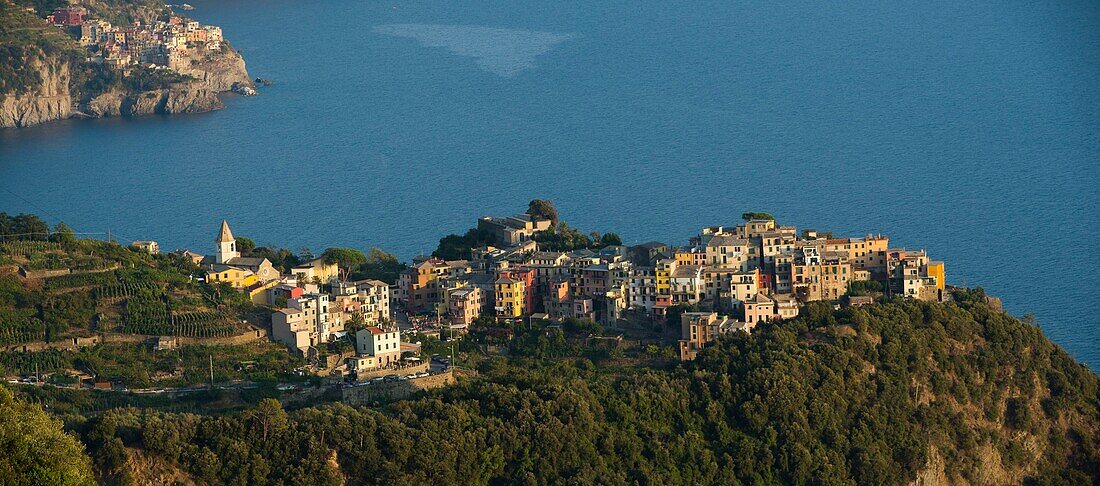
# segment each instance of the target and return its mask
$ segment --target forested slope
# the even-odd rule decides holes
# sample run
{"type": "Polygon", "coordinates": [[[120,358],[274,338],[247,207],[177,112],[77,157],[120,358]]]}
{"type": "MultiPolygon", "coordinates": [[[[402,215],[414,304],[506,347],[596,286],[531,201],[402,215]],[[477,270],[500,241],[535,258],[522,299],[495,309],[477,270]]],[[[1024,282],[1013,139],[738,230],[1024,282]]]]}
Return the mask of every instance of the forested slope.
{"type": "Polygon", "coordinates": [[[460,484],[510,483],[769,484],[905,484],[921,479],[927,484],[983,484],[1000,483],[1087,484],[1100,478],[1098,377],[1043,337],[1039,329],[987,307],[979,291],[964,302],[946,305],[899,301],[836,312],[822,305],[805,309],[801,317],[726,339],[704,352],[697,362],[671,369],[601,367],[585,359],[488,358],[481,363],[479,376],[444,390],[377,409],[331,405],[286,412],[272,400],[240,415],[215,417],[119,409],[91,419],[80,426],[104,479],[123,482],[141,474],[126,457],[137,452],[167,460],[201,482],[247,483],[460,484]]]}

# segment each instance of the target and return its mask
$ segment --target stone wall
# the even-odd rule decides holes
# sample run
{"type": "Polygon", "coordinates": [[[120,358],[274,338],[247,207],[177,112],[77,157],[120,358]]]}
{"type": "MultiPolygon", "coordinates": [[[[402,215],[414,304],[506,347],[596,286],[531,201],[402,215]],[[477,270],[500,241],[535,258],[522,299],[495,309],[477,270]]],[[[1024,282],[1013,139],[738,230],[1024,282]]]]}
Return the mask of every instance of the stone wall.
{"type": "MultiPolygon", "coordinates": [[[[137,343],[154,343],[159,336],[131,334],[104,333],[88,337],[68,338],[60,341],[48,342],[36,342],[5,346],[2,351],[31,352],[37,352],[51,349],[62,350],[72,350],[99,344],[137,343]]],[[[227,337],[207,338],[199,338],[179,337],[179,345],[239,345],[266,338],[267,332],[262,329],[254,328],[243,333],[227,337]]]]}
{"type": "Polygon", "coordinates": [[[20,275],[27,279],[43,279],[51,277],[67,275],[71,273],[70,269],[66,268],[49,270],[28,270],[21,267],[20,270],[20,275]]]}
{"type": "Polygon", "coordinates": [[[358,381],[363,382],[374,378],[381,377],[393,374],[400,375],[406,375],[428,371],[430,367],[430,362],[425,361],[424,363],[417,365],[398,369],[386,368],[370,371],[360,372],[358,375],[358,381]]]}
{"type": "Polygon", "coordinates": [[[196,344],[207,345],[237,345],[249,343],[258,340],[266,338],[268,334],[266,330],[258,328],[251,328],[250,330],[233,336],[210,338],[202,338],[180,337],[178,342],[182,345],[196,344]]]}
{"type": "Polygon", "coordinates": [[[372,384],[346,388],[342,389],[342,400],[346,403],[353,406],[365,405],[377,401],[386,401],[404,399],[418,392],[442,387],[456,383],[456,379],[451,369],[447,371],[426,377],[394,382],[372,384]]]}
{"type": "Polygon", "coordinates": [[[106,267],[98,269],[74,271],[68,268],[45,270],[28,270],[19,266],[19,274],[28,280],[35,279],[47,279],[45,278],[74,274],[99,273],[112,271],[121,267],[117,263],[106,267]]]}

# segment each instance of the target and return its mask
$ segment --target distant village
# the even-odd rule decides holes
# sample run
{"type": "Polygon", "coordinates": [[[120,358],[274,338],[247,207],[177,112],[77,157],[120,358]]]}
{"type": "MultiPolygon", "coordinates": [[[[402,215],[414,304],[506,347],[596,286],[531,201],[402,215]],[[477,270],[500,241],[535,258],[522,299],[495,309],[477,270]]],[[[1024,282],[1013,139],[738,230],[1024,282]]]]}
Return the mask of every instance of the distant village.
{"type": "MultiPolygon", "coordinates": [[[[554,230],[550,220],[526,214],[507,217],[481,217],[476,230],[493,236],[497,245],[472,248],[469,259],[459,260],[419,257],[393,282],[347,280],[348,271],[322,257],[307,261],[282,274],[265,258],[242,257],[228,222],[222,221],[211,256],[181,250],[174,252],[200,265],[208,282],[228,284],[247,294],[253,303],[272,306],[271,337],[292,352],[308,358],[321,345],[343,337],[352,319],[363,325],[353,335],[356,355],[345,362],[351,375],[404,366],[402,352],[419,355],[417,345],[404,342],[398,325],[431,321],[437,336],[463,334],[480,319],[499,321],[584,319],[612,328],[623,319],[648,319],[658,323],[680,313],[679,359],[690,360],[721,334],[751,331],[761,323],[795,317],[804,303],[820,301],[857,306],[874,302],[869,293],[933,301],[947,300],[944,263],[930,259],[925,251],[892,248],[886,235],[843,238],[779,224],[773,219],[747,217],[743,225],[705,227],[679,247],[658,242],[562,252],[542,251],[535,234],[554,230]],[[850,292],[856,287],[874,292],[850,292]]],[[[151,253],[160,253],[156,241],[138,241],[132,245],[151,253]]]]}
{"type": "Polygon", "coordinates": [[[105,20],[90,18],[87,9],[82,7],[60,7],[45,18],[48,23],[66,29],[79,30],[79,43],[89,49],[92,62],[101,62],[118,69],[139,65],[147,67],[178,70],[189,61],[188,55],[196,52],[209,51],[220,51],[224,46],[221,27],[206,25],[183,17],[172,15],[165,21],[156,21],[150,24],[136,22],[127,26],[114,26],[105,20]]]}

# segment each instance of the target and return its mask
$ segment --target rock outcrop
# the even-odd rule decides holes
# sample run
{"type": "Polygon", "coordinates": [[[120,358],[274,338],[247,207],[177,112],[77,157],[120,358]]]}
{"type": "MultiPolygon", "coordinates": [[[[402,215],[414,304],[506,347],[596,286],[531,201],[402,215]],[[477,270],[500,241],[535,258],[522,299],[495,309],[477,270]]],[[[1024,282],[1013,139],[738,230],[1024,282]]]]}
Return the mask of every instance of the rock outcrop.
{"type": "Polygon", "coordinates": [[[153,114],[174,114],[207,112],[225,107],[218,97],[219,93],[232,91],[234,85],[254,87],[241,55],[227,45],[223,50],[212,52],[197,52],[178,66],[176,71],[196,78],[191,81],[172,85],[168,88],[134,93],[116,89],[91,97],[79,94],[79,89],[70,86],[72,66],[58,58],[35,61],[32,68],[38,70],[42,81],[38,87],[18,96],[6,95],[0,101],[0,128],[25,127],[76,116],[97,117],[137,116],[153,114]]]}
{"type": "Polygon", "coordinates": [[[155,114],[174,114],[206,112],[220,109],[224,106],[218,96],[218,91],[213,90],[198,82],[194,82],[185,85],[177,86],[168,89],[154,90],[131,94],[116,91],[112,91],[93,98],[81,107],[84,114],[91,117],[137,116],[155,114]]]}
{"type": "Polygon", "coordinates": [[[187,56],[183,57],[181,62],[174,66],[175,70],[183,74],[190,75],[203,83],[211,89],[223,92],[232,90],[235,85],[255,87],[253,82],[246,69],[244,60],[239,53],[227,45],[222,50],[212,53],[194,50],[187,56]]]}
{"type": "Polygon", "coordinates": [[[73,100],[69,89],[70,73],[69,65],[63,62],[51,63],[36,59],[27,69],[37,70],[42,82],[37,88],[23,94],[2,96],[0,103],[0,127],[24,127],[50,121],[68,118],[73,115],[73,100]]]}

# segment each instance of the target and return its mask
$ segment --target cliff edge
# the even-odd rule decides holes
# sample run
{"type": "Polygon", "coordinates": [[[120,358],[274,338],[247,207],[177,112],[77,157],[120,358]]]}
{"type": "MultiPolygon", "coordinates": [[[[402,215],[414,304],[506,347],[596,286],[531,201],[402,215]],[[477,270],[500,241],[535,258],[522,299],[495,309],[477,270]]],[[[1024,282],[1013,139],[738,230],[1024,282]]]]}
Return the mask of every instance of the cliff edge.
{"type": "Polygon", "coordinates": [[[236,86],[245,86],[254,88],[255,86],[246,68],[244,60],[240,54],[227,44],[223,49],[213,54],[202,53],[194,51],[183,57],[183,61],[175,67],[177,72],[193,77],[210,89],[221,92],[230,91],[236,86]]]}
{"type": "MultiPolygon", "coordinates": [[[[72,37],[81,35],[78,28],[65,29],[47,24],[38,13],[5,0],[0,0],[0,120],[0,128],[27,127],[47,122],[75,117],[104,117],[205,112],[224,108],[218,94],[255,86],[239,53],[220,38],[220,29],[215,28],[217,47],[208,48],[202,43],[188,45],[193,47],[174,51],[167,64],[155,68],[135,63],[118,67],[108,67],[101,52],[91,52],[72,37]]],[[[125,11],[150,12],[151,6],[135,5],[125,11]]]]}
{"type": "Polygon", "coordinates": [[[74,85],[74,70],[81,68],[59,58],[45,57],[30,63],[27,68],[36,71],[41,82],[21,94],[4,96],[0,102],[0,128],[27,127],[47,122],[79,116],[95,118],[102,117],[192,113],[205,112],[224,108],[218,94],[232,90],[236,86],[254,87],[241,56],[234,50],[227,48],[223,54],[194,57],[194,62],[178,72],[192,78],[173,83],[165,88],[135,90],[124,86],[114,87],[102,93],[90,93],[82,86],[74,85]]]}
{"type": "Polygon", "coordinates": [[[64,119],[72,116],[73,104],[69,83],[71,77],[69,64],[64,62],[51,62],[47,59],[34,58],[25,68],[36,72],[41,81],[31,93],[16,96],[8,95],[0,98],[0,127],[13,127],[28,126],[54,120],[64,119]]]}

